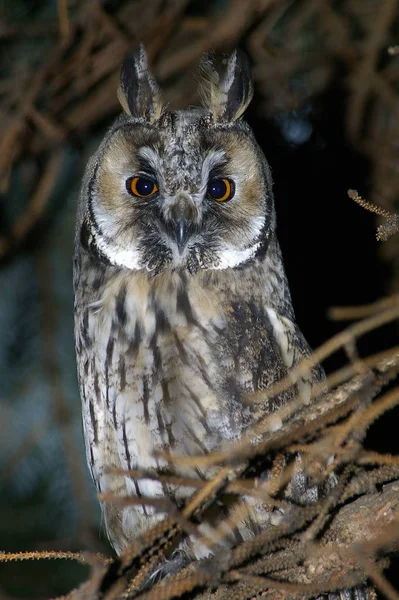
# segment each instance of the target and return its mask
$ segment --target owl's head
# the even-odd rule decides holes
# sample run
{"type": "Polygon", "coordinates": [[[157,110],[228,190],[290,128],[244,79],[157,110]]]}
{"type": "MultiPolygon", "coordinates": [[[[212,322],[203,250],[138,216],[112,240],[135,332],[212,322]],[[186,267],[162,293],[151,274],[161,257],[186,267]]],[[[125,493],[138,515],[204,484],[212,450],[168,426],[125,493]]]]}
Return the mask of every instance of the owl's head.
{"type": "Polygon", "coordinates": [[[233,268],[263,258],[275,221],[269,169],[248,125],[240,119],[252,99],[252,86],[248,59],[236,51],[230,57],[218,59],[212,55],[203,59],[200,89],[204,107],[171,112],[163,108],[159,89],[148,68],[145,51],[141,46],[138,52],[127,56],[122,67],[118,95],[125,114],[114,124],[88,167],[82,198],[80,226],[80,242],[102,261],[124,269],[137,270],[144,269],[155,275],[166,271],[186,269],[192,274],[201,269],[222,269],[233,268]]]}

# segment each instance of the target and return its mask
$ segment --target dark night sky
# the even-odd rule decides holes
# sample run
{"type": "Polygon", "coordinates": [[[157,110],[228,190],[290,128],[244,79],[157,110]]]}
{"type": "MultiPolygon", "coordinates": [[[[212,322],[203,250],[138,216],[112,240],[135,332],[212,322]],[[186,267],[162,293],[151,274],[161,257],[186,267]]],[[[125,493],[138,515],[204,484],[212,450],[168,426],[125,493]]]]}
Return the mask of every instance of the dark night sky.
{"type": "MultiPolygon", "coordinates": [[[[260,119],[261,110],[256,98],[248,114],[248,119],[272,168],[278,224],[278,235],[290,284],[298,323],[312,347],[316,347],[350,323],[330,321],[327,316],[328,307],[335,306],[365,304],[377,300],[390,291],[390,267],[379,258],[380,243],[375,239],[376,219],[348,198],[346,190],[353,188],[366,198],[370,190],[371,164],[348,144],[344,130],[345,107],[345,93],[334,88],[315,100],[302,112],[288,113],[273,121],[260,119]]],[[[390,414],[373,426],[367,441],[381,451],[398,452],[394,413],[390,414]]],[[[360,339],[358,347],[362,357],[397,344],[397,331],[394,325],[390,324],[360,339]]],[[[328,372],[341,366],[347,359],[342,350],[325,362],[325,367],[328,372]]]]}

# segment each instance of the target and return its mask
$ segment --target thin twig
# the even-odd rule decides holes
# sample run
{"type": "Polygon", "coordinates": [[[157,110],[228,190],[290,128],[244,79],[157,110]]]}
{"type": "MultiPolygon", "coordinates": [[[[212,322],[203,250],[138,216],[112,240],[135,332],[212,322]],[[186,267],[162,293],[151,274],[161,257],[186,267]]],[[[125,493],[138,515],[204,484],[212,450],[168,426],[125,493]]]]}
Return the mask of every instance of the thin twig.
{"type": "Polygon", "coordinates": [[[50,158],[35,191],[32,195],[24,211],[16,221],[13,226],[7,238],[0,236],[0,259],[2,259],[9,250],[19,245],[33,229],[37,224],[42,216],[56,184],[59,173],[62,166],[63,154],[61,150],[57,150],[50,158]]]}
{"type": "Polygon", "coordinates": [[[68,10],[68,0],[58,0],[59,27],[61,38],[64,44],[67,44],[69,40],[70,28],[68,10]]]}

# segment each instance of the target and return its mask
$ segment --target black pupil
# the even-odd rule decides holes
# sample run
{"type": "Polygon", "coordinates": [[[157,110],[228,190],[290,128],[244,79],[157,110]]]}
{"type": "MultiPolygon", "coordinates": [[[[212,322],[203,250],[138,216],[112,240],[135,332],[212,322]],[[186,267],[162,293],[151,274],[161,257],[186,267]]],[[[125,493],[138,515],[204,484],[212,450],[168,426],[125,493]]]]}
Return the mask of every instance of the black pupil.
{"type": "Polygon", "coordinates": [[[154,186],[154,182],[149,179],[141,177],[137,180],[136,185],[136,189],[139,194],[144,196],[149,195],[153,192],[154,186]]]}
{"type": "Polygon", "coordinates": [[[212,181],[209,187],[209,192],[212,197],[217,199],[221,198],[225,195],[227,191],[227,187],[225,182],[222,179],[218,180],[212,181]]]}

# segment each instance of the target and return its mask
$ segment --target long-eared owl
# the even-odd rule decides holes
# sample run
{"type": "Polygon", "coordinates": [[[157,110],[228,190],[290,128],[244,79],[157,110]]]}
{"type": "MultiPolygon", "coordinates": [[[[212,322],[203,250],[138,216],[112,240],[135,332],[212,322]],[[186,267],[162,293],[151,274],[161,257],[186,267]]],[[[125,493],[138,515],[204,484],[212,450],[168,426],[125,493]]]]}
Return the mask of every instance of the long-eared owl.
{"type": "MultiPolygon", "coordinates": [[[[168,494],[177,501],[176,491],[153,479],[136,479],[116,473],[115,469],[160,469],[166,465],[156,452],[165,449],[176,455],[197,455],[217,450],[237,440],[256,419],[279,408],[299,394],[305,402],[310,401],[312,384],[324,376],[319,367],[296,381],[295,386],[267,402],[252,404],[244,401],[247,394],[266,389],[282,379],[310,350],[294,319],[289,289],[276,235],[276,224],[270,167],[242,116],[253,96],[248,59],[236,51],[229,57],[208,56],[203,59],[201,87],[202,107],[169,112],[162,104],[160,91],[148,68],[143,47],[124,60],[118,94],[124,113],[110,129],[87,167],[78,208],[74,275],[75,295],[75,333],[87,458],[98,491],[124,495],[159,497],[168,494]]],[[[102,508],[107,532],[117,554],[164,515],[142,505],[123,507],[108,502],[102,508]]],[[[198,468],[189,472],[191,477],[207,477],[207,473],[198,468]]],[[[250,536],[251,522],[242,523],[241,534],[250,536]]],[[[193,544],[190,551],[195,558],[202,550],[193,544]]]]}

